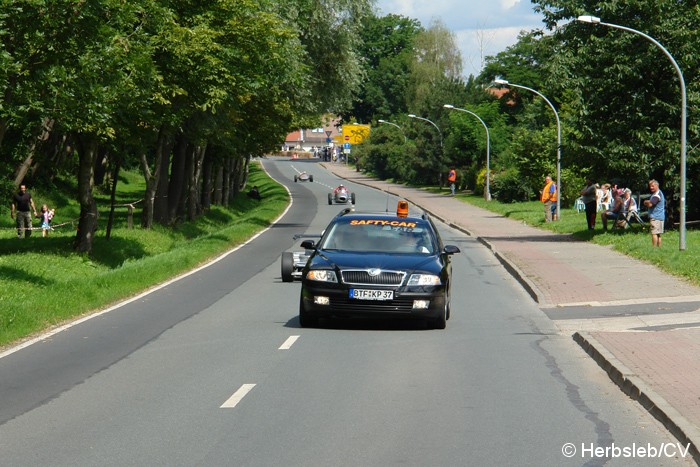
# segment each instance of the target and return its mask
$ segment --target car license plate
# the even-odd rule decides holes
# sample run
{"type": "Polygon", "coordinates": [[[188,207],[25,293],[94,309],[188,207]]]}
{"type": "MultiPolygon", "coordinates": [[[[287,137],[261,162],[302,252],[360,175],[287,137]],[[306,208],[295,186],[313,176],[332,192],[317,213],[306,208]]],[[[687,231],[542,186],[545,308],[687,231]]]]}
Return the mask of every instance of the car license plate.
{"type": "Polygon", "coordinates": [[[379,290],[357,289],[350,289],[349,293],[349,297],[354,299],[367,300],[393,300],[393,290],[379,290]]]}

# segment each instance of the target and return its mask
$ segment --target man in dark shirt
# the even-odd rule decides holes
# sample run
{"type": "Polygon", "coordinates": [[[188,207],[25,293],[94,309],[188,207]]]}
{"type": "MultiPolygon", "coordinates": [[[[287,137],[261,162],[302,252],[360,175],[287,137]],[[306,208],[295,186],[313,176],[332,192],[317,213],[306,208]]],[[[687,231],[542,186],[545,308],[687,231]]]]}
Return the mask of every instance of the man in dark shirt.
{"type": "Polygon", "coordinates": [[[15,211],[16,213],[16,222],[18,238],[22,238],[22,232],[24,231],[25,237],[31,237],[32,217],[30,210],[33,212],[35,218],[37,215],[37,211],[30,193],[27,192],[26,185],[22,184],[18,193],[13,196],[11,207],[11,217],[15,219],[15,211]]]}

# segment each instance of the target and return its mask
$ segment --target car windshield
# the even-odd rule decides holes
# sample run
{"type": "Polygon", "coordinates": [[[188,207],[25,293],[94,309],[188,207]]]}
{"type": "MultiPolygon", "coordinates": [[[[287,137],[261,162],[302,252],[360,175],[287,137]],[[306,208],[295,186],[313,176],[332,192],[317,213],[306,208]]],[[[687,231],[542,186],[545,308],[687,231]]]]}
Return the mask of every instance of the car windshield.
{"type": "Polygon", "coordinates": [[[423,254],[433,254],[435,250],[435,244],[426,225],[409,221],[362,220],[350,222],[340,222],[333,225],[320,248],[327,250],[338,250],[352,252],[423,254]]]}

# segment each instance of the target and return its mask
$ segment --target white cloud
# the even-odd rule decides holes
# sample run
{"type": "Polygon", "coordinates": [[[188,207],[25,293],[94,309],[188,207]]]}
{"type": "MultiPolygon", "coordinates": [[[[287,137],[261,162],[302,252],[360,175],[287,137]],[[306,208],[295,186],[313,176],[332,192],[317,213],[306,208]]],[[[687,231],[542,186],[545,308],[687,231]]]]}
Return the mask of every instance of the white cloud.
{"type": "Polygon", "coordinates": [[[438,18],[455,34],[464,62],[464,75],[479,74],[482,56],[495,55],[516,42],[519,33],[524,30],[530,30],[542,27],[541,16],[535,13],[530,0],[500,0],[496,2],[486,2],[482,0],[378,0],[377,4],[382,14],[392,13],[416,19],[425,27],[429,26],[432,19],[438,18]]]}

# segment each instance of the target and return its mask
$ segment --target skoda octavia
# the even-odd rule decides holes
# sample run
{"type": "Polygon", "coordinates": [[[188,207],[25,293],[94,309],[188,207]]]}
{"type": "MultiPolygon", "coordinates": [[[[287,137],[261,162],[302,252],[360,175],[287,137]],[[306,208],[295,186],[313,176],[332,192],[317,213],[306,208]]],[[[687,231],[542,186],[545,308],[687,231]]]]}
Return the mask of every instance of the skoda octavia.
{"type": "Polygon", "coordinates": [[[302,284],[298,318],[302,327],[318,326],[319,317],[376,316],[418,318],[427,320],[430,327],[443,330],[450,315],[451,255],[460,251],[457,246],[443,244],[435,226],[427,214],[408,216],[408,203],[401,200],[396,213],[361,213],[346,208],[332,220],[317,243],[306,239],[301,245],[312,252],[301,274],[302,284]]]}

